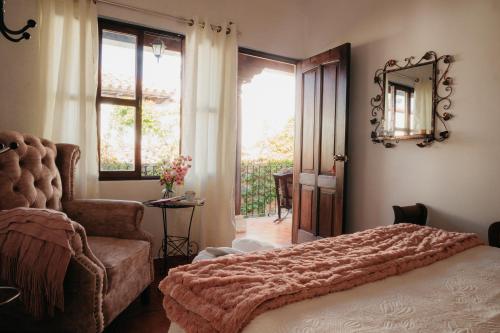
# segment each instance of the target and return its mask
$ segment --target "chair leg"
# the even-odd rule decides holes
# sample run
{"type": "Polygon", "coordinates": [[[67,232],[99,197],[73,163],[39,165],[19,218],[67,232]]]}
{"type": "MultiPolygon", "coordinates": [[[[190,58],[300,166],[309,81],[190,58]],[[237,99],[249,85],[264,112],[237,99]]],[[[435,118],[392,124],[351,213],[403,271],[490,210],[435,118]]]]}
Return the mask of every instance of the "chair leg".
{"type": "Polygon", "coordinates": [[[150,302],[151,286],[148,286],[141,294],[141,303],[144,305],[148,305],[150,302]]]}

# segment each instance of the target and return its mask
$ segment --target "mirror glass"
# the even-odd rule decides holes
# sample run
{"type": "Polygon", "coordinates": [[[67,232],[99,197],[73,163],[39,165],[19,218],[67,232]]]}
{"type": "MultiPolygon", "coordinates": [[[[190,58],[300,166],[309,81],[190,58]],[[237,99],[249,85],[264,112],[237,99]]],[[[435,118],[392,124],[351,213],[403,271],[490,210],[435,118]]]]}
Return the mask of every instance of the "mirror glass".
{"type": "Polygon", "coordinates": [[[431,134],[433,129],[433,88],[434,66],[433,62],[421,65],[392,71],[385,72],[385,102],[383,126],[383,133],[385,137],[406,138],[412,138],[421,136],[431,134]]]}

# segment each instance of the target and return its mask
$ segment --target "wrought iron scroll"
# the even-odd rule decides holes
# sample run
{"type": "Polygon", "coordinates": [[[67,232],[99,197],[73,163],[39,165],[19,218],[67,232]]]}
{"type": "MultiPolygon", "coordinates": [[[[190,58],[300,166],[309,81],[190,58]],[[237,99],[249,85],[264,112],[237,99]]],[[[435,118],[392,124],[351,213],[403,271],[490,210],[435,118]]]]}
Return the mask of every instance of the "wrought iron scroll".
{"type": "Polygon", "coordinates": [[[385,87],[384,76],[388,71],[408,68],[427,63],[434,64],[436,73],[433,76],[433,107],[434,125],[433,134],[428,134],[424,136],[423,140],[417,143],[417,146],[422,148],[429,146],[435,141],[442,142],[449,138],[450,134],[446,122],[454,116],[449,111],[452,104],[450,97],[453,93],[452,80],[448,75],[451,64],[454,60],[451,55],[445,55],[438,57],[435,51],[427,51],[417,62],[413,56],[404,59],[403,64],[400,64],[397,60],[391,59],[387,61],[383,68],[377,69],[374,76],[374,82],[380,89],[380,93],[370,99],[370,103],[372,108],[370,122],[374,128],[371,133],[371,140],[375,143],[381,143],[387,148],[394,148],[399,141],[398,137],[387,137],[380,133],[380,128],[384,121],[385,93],[385,87]],[[444,130],[437,133],[436,118],[443,125],[444,130]]]}

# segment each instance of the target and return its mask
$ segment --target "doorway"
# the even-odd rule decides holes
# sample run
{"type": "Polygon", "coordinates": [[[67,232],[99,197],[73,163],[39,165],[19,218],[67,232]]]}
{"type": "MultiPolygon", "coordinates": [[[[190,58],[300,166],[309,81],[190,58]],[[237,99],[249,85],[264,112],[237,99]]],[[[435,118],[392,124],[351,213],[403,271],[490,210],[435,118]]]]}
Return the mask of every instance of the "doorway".
{"type": "Polygon", "coordinates": [[[236,191],[237,238],[248,237],[282,246],[291,245],[292,221],[292,187],[287,196],[280,188],[280,182],[275,175],[289,174],[291,179],[293,171],[295,118],[295,60],[245,49],[240,49],[238,71],[238,113],[239,117],[236,191]]]}

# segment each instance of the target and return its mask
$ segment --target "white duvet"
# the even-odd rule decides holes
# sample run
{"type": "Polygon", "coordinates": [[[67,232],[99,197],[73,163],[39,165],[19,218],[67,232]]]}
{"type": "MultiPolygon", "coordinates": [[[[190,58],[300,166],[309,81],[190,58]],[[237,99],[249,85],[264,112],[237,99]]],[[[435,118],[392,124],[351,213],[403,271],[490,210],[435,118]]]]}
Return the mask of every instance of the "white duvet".
{"type": "MultiPolygon", "coordinates": [[[[423,268],[351,289],[288,305],[262,314],[254,319],[242,332],[246,333],[287,332],[338,332],[342,333],[353,332],[405,332],[500,333],[500,249],[486,246],[479,246],[423,268]]],[[[180,333],[184,331],[173,322],[168,333],[180,333]]]]}

